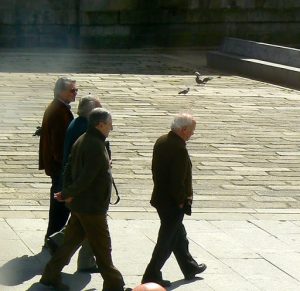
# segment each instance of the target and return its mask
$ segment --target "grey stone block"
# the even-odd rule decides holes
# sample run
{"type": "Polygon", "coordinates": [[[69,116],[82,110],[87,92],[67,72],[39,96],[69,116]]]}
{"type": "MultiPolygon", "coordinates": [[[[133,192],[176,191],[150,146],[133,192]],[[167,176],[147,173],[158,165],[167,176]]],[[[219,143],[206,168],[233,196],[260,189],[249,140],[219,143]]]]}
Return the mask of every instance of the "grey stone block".
{"type": "Polygon", "coordinates": [[[294,88],[300,88],[299,78],[300,76],[300,69],[292,67],[289,67],[274,63],[266,62],[258,60],[252,59],[247,59],[246,57],[227,54],[220,52],[210,52],[207,56],[207,60],[208,66],[243,75],[244,76],[248,76],[252,78],[261,80],[294,88]]]}
{"type": "Polygon", "coordinates": [[[220,51],[226,54],[231,54],[264,61],[275,63],[287,66],[296,67],[300,68],[300,49],[298,49],[287,47],[252,41],[242,39],[232,38],[226,38],[220,47],[220,51]]]}
{"type": "Polygon", "coordinates": [[[94,11],[90,12],[82,12],[81,17],[81,24],[84,25],[92,25],[111,24],[118,24],[119,20],[119,12],[113,11],[104,11],[106,12],[100,11],[94,11]]]}
{"type": "Polygon", "coordinates": [[[105,0],[101,1],[95,0],[81,0],[80,3],[80,10],[83,11],[116,11],[125,10],[136,9],[141,1],[139,0],[113,0],[115,1],[105,0]]]}

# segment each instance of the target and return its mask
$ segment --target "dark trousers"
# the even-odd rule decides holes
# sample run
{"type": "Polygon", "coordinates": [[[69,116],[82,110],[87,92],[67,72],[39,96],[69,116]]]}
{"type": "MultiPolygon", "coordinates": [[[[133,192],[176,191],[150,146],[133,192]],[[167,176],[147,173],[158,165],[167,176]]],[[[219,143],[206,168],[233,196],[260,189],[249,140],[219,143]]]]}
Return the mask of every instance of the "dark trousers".
{"type": "Polygon", "coordinates": [[[157,242],[152,254],[152,257],[144,273],[143,280],[149,281],[162,279],[161,270],[167,260],[173,252],[181,270],[184,275],[187,275],[198,269],[198,265],[189,252],[189,244],[185,228],[182,222],[183,220],[184,214],[182,210],[178,208],[171,208],[161,209],[157,208],[161,223],[158,235],[157,242]]]}
{"type": "Polygon", "coordinates": [[[42,276],[46,280],[53,282],[58,282],[61,280],[60,276],[62,268],[69,263],[71,258],[81,244],[85,237],[88,240],[95,256],[97,264],[104,281],[103,286],[103,290],[116,291],[123,290],[124,283],[122,275],[113,264],[111,253],[111,241],[107,221],[106,215],[94,215],[72,212],[69,222],[66,228],[64,242],[62,246],[58,248],[54,255],[46,266],[42,276]]]}
{"type": "Polygon", "coordinates": [[[50,191],[50,204],[49,215],[48,226],[47,231],[45,236],[46,238],[55,233],[61,230],[65,225],[68,219],[70,212],[70,211],[65,205],[65,203],[56,201],[54,198],[54,193],[58,192],[62,190],[62,178],[59,174],[58,176],[51,176],[52,184],[50,191]]]}

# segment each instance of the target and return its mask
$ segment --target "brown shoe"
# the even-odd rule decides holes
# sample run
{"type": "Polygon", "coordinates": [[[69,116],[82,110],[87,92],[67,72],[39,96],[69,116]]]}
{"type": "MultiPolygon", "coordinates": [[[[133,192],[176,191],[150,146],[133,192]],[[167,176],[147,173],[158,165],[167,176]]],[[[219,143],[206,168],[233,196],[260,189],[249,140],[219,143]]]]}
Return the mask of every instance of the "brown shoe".
{"type": "Polygon", "coordinates": [[[44,285],[46,286],[53,287],[55,290],[60,291],[70,290],[69,286],[66,285],[59,281],[52,281],[45,279],[42,277],[39,282],[44,285]]]}

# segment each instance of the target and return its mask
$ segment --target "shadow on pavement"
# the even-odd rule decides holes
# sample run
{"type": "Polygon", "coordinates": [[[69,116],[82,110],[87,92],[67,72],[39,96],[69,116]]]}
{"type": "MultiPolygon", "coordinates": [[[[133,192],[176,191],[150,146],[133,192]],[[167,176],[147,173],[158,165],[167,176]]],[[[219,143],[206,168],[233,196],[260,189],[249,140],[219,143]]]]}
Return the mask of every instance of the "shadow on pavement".
{"type": "Polygon", "coordinates": [[[5,263],[0,269],[0,285],[9,286],[14,286],[22,284],[24,282],[29,280],[35,276],[41,274],[44,266],[40,264],[41,259],[38,258],[44,256],[43,251],[38,254],[33,256],[23,255],[25,256],[15,258],[5,263]]]}
{"type": "Polygon", "coordinates": [[[200,277],[196,277],[192,280],[188,280],[180,279],[182,280],[173,281],[171,286],[166,289],[169,291],[174,290],[184,285],[187,285],[193,282],[199,281],[204,279],[200,277]]]}
{"type": "MultiPolygon", "coordinates": [[[[86,273],[77,273],[77,272],[73,274],[68,274],[62,273],[62,277],[63,283],[69,286],[71,291],[80,291],[82,290],[91,291],[98,290],[94,288],[88,289],[84,289],[86,286],[91,280],[91,275],[86,273]]],[[[49,290],[49,287],[36,282],[27,289],[25,290],[28,291],[36,291],[49,290]]]]}

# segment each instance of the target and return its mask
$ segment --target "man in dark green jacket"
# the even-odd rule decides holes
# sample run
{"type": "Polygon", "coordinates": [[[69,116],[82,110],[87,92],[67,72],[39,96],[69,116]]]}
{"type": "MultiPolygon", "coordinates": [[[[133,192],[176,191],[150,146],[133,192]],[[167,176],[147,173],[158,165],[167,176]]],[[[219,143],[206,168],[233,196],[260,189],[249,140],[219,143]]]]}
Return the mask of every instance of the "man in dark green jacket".
{"type": "Polygon", "coordinates": [[[61,281],[60,275],[63,268],[70,260],[84,239],[87,238],[95,255],[97,264],[104,281],[103,286],[103,291],[124,291],[124,285],[123,277],[113,264],[111,254],[111,241],[107,221],[107,213],[110,201],[112,180],[110,161],[105,145],[105,140],[111,130],[113,129],[111,116],[109,112],[101,108],[94,108],[89,116],[89,123],[87,132],[80,137],[75,143],[72,149],[69,160],[64,175],[64,182],[62,192],[56,194],[56,199],[60,201],[65,201],[71,210],[71,217],[66,229],[64,243],[56,252],[45,268],[40,282],[45,285],[51,286],[59,290],[68,290],[68,286],[64,285],[61,281]]]}
{"type": "Polygon", "coordinates": [[[156,142],[154,146],[152,164],[152,171],[154,187],[150,204],[156,208],[160,218],[161,224],[156,245],[153,252],[151,260],[146,269],[142,279],[142,283],[155,282],[165,287],[170,286],[171,282],[167,280],[163,280],[161,270],[166,261],[173,252],[186,280],[194,279],[196,274],[203,272],[206,268],[205,264],[198,264],[189,253],[187,236],[185,228],[182,223],[184,214],[191,215],[191,207],[193,195],[192,184],[192,165],[186,147],[186,143],[194,133],[196,123],[193,117],[187,114],[182,114],[176,116],[171,126],[171,131],[166,135],[161,136],[156,142]]]}

